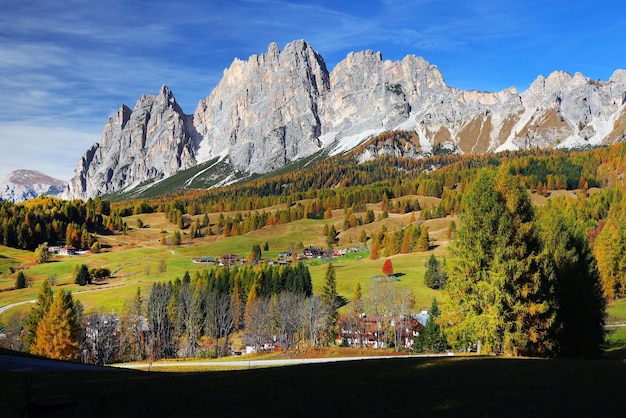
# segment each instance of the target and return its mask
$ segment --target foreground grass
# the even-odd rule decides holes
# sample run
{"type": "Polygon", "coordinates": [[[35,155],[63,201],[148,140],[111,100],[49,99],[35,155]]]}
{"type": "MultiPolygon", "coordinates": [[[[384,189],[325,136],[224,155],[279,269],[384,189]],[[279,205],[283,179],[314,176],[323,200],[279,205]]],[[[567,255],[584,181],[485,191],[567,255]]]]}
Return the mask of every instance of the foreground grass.
{"type": "Polygon", "coordinates": [[[0,417],[21,416],[28,399],[69,397],[78,401],[78,417],[145,416],[284,416],[288,414],[302,416],[463,416],[618,416],[626,409],[626,399],[621,393],[626,384],[626,363],[620,361],[544,360],[469,357],[465,358],[444,358],[376,359],[333,364],[315,364],[274,368],[202,373],[152,373],[129,371],[42,373],[0,373],[0,417]]]}

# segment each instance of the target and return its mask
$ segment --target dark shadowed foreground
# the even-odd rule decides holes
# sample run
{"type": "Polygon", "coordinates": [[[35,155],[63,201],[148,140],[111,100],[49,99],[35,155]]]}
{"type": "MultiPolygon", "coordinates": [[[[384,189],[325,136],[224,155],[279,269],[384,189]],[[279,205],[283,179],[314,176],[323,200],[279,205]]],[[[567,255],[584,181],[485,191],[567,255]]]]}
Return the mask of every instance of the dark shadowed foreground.
{"type": "Polygon", "coordinates": [[[626,410],[626,397],[622,396],[626,383],[626,364],[622,361],[598,360],[546,360],[467,357],[463,358],[421,358],[372,360],[245,370],[183,373],[141,372],[117,369],[100,371],[0,372],[0,417],[22,416],[29,401],[45,399],[71,399],[78,402],[78,417],[161,416],[286,416],[417,416],[618,416],[626,410]]]}

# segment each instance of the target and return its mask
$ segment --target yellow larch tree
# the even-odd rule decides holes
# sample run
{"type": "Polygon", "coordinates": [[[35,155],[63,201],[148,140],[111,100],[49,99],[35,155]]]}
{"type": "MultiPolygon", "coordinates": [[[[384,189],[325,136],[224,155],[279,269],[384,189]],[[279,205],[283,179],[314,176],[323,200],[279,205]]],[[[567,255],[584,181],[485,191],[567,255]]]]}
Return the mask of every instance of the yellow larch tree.
{"type": "Polygon", "coordinates": [[[44,356],[50,358],[64,360],[75,361],[79,359],[79,344],[78,340],[80,328],[77,320],[77,316],[71,292],[67,292],[62,289],[55,296],[49,309],[38,323],[35,340],[31,350],[32,354],[44,356]]]}

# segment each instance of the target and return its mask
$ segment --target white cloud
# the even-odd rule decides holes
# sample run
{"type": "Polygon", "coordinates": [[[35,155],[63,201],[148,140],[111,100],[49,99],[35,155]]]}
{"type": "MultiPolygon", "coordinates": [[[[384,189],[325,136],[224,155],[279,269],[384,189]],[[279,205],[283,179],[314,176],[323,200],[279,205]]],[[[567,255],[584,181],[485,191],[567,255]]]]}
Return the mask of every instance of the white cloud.
{"type": "Polygon", "coordinates": [[[92,144],[98,141],[98,135],[94,135],[93,131],[65,126],[46,126],[21,124],[0,123],[0,133],[2,140],[0,158],[1,176],[17,169],[33,169],[62,180],[69,180],[79,159],[92,144]]]}

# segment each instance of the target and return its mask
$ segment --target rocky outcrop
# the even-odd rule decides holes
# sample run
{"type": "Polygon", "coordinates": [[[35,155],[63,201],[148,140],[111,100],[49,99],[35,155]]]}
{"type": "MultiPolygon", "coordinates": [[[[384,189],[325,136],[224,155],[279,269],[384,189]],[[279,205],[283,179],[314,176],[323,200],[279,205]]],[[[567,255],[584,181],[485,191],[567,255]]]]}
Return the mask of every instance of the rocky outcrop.
{"type": "Polygon", "coordinates": [[[106,123],[99,143],[92,146],[81,158],[63,195],[67,198],[86,198],[109,193],[136,186],[145,181],[165,178],[182,169],[193,167],[196,163],[194,138],[195,133],[191,117],[184,114],[168,87],[163,86],[158,96],[144,95],[138,100],[133,110],[123,105],[106,123]]]}
{"type": "Polygon", "coordinates": [[[199,151],[202,160],[227,152],[233,165],[238,169],[253,172],[266,172],[283,166],[288,162],[319,150],[322,125],[319,114],[319,104],[330,91],[329,75],[323,60],[304,40],[289,43],[281,53],[276,43],[271,44],[265,54],[252,56],[246,61],[235,59],[209,97],[200,101],[194,115],[195,127],[203,139],[199,151]]]}
{"type": "Polygon", "coordinates": [[[15,170],[0,179],[0,200],[8,200],[14,202],[19,202],[31,199],[42,195],[55,196],[61,193],[64,189],[66,184],[64,181],[50,177],[38,171],[30,170],[15,170]]]}
{"type": "Polygon", "coordinates": [[[226,159],[235,170],[251,173],[265,173],[326,147],[331,154],[350,150],[378,133],[399,129],[414,133],[406,143],[370,144],[359,149],[361,161],[383,154],[416,157],[430,153],[435,145],[465,153],[477,153],[533,147],[576,147],[609,143],[624,139],[626,129],[626,71],[617,70],[607,82],[591,80],[580,74],[571,75],[557,71],[546,77],[541,76],[523,93],[511,88],[498,92],[465,91],[447,86],[438,68],[419,57],[409,55],[400,61],[383,60],[381,53],[370,51],[351,53],[329,73],[321,56],[303,40],[288,43],[282,51],[272,43],[265,54],[251,56],[248,60],[235,59],[211,94],[200,101],[192,117],[183,113],[165,86],[157,97],[144,95],[132,111],[124,106],[106,124],[101,140],[83,156],[65,193],[66,197],[89,197],[135,186],[145,181],[164,178],[180,170],[218,157],[226,159]]]}

